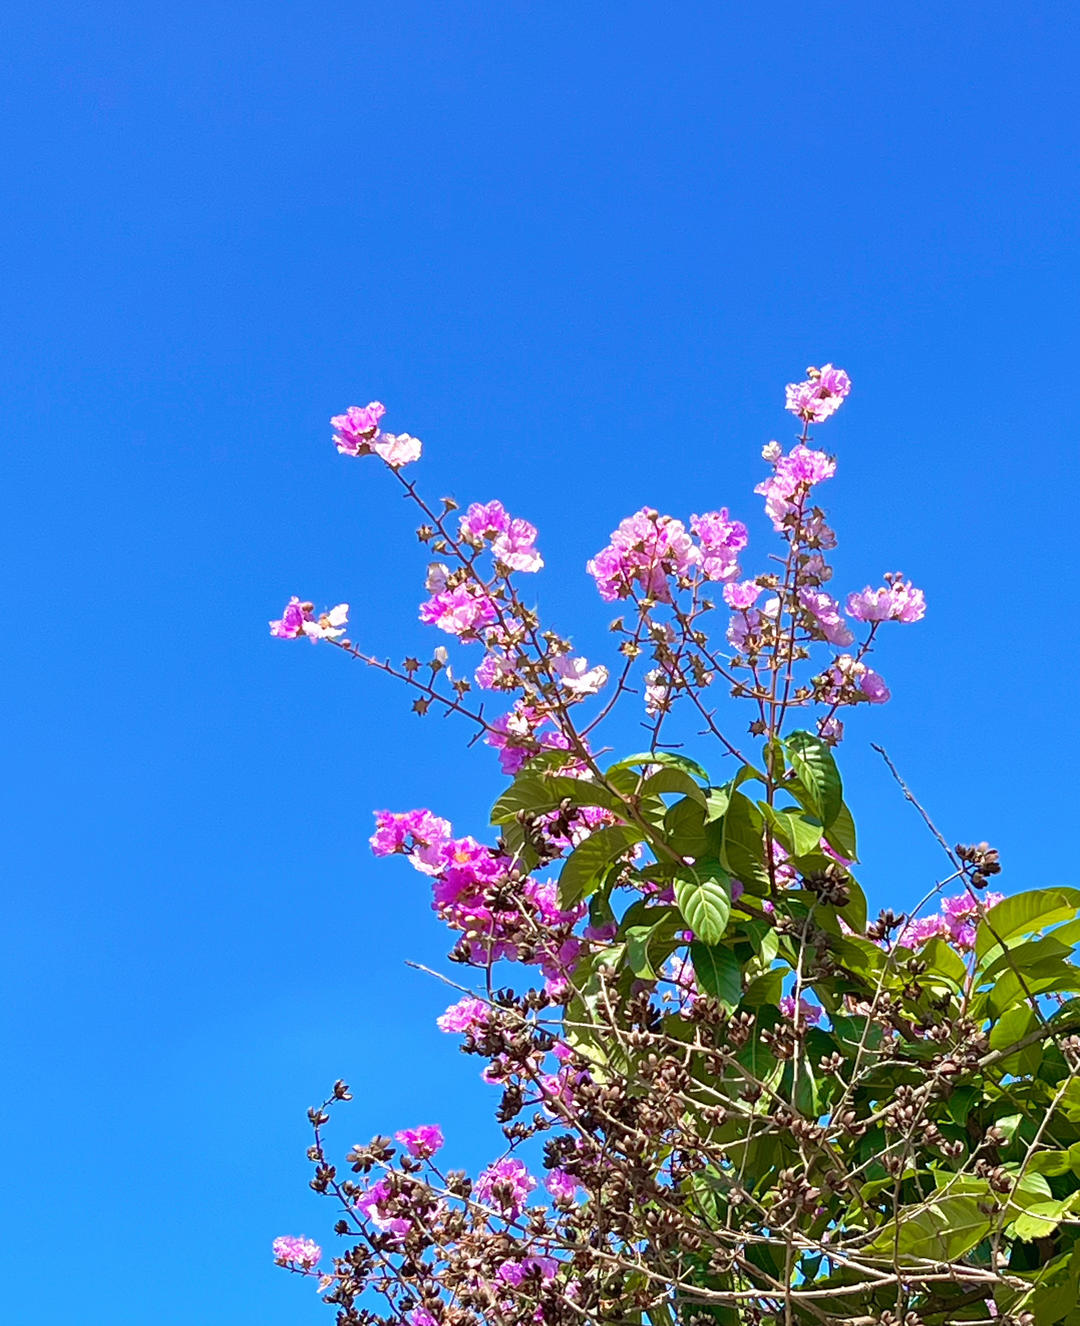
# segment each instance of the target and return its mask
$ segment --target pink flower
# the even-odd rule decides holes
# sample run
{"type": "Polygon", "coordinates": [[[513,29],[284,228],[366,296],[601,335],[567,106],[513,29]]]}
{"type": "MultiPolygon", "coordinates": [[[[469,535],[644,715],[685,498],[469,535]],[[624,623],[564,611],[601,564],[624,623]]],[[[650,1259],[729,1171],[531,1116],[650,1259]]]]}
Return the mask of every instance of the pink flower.
{"type": "Polygon", "coordinates": [[[374,855],[381,857],[407,852],[413,865],[423,873],[431,874],[442,867],[448,845],[452,842],[450,823],[424,808],[402,813],[383,811],[375,812],[376,829],[369,841],[374,855]]]}
{"type": "Polygon", "coordinates": [[[281,1265],[296,1264],[308,1269],[318,1264],[322,1257],[322,1248],[313,1241],[304,1237],[280,1236],[273,1240],[273,1255],[276,1262],[281,1265]]]}
{"type": "Polygon", "coordinates": [[[861,592],[850,594],[847,601],[847,614],[856,620],[867,622],[892,620],[908,623],[920,620],[925,614],[926,607],[924,593],[903,580],[898,573],[887,577],[889,584],[874,590],[868,586],[861,592]]]}
{"type": "Polygon", "coordinates": [[[819,1025],[823,1014],[822,1007],[810,1003],[806,1000],[800,997],[797,1010],[794,996],[788,995],[781,998],[779,1005],[782,1016],[791,1021],[802,1024],[819,1025]],[[796,1010],[799,1016],[796,1019],[796,1010]]]}
{"type": "Polygon", "coordinates": [[[372,450],[381,457],[388,466],[397,469],[420,458],[422,451],[422,444],[419,439],[407,433],[397,434],[381,433],[372,444],[372,450]]]}
{"type": "Polygon", "coordinates": [[[437,1019],[437,1025],[444,1033],[475,1034],[487,1025],[489,1014],[488,1006],[480,999],[474,996],[466,996],[450,1007],[437,1019]]]}
{"type": "Polygon", "coordinates": [[[786,409],[807,422],[822,422],[833,414],[850,392],[851,385],[849,375],[827,363],[821,370],[809,369],[806,381],[788,384],[786,388],[786,409]]]}
{"type": "Polygon", "coordinates": [[[496,500],[486,503],[472,503],[460,519],[460,532],[463,538],[472,542],[479,542],[492,539],[497,535],[506,533],[510,524],[510,518],[502,503],[496,500]]]}
{"type": "Polygon", "coordinates": [[[557,1274],[558,1263],[555,1259],[544,1256],[530,1256],[519,1262],[505,1262],[499,1268],[497,1274],[505,1282],[515,1287],[519,1287],[527,1276],[539,1274],[541,1280],[550,1280],[557,1274]]]}
{"type": "Polygon", "coordinates": [[[333,416],[331,426],[336,430],[333,439],[340,453],[355,456],[371,454],[371,444],[379,433],[379,421],[385,413],[385,407],[379,402],[371,402],[365,407],[350,406],[344,415],[333,416]]]}
{"type": "Polygon", "coordinates": [[[413,1129],[401,1130],[395,1134],[396,1140],[406,1147],[411,1156],[420,1159],[431,1158],[445,1144],[441,1128],[437,1125],[423,1125],[413,1129]]]}
{"type": "Polygon", "coordinates": [[[587,563],[587,571],[596,581],[601,598],[608,602],[629,597],[636,587],[640,592],[664,602],[670,602],[669,577],[686,575],[702,556],[681,522],[649,508],[643,508],[632,516],[625,518],[611,536],[611,542],[587,563]]]}
{"type": "Polygon", "coordinates": [[[557,749],[568,749],[570,740],[560,732],[539,731],[550,722],[550,718],[519,699],[508,713],[494,720],[484,738],[484,743],[498,750],[501,770],[510,776],[516,775],[528,760],[542,748],[557,749]]]}
{"type": "Polygon", "coordinates": [[[723,508],[718,512],[710,512],[700,516],[691,516],[691,528],[698,538],[701,548],[700,564],[703,578],[712,581],[730,581],[739,574],[738,555],[748,544],[748,535],[746,527],[742,522],[730,519],[727,508],[723,508]]]}
{"type": "Polygon", "coordinates": [[[407,1314],[407,1320],[410,1326],[439,1326],[437,1319],[428,1311],[421,1307],[416,1307],[407,1314]]]}
{"type": "Polygon", "coordinates": [[[315,618],[313,603],[301,601],[294,595],[284,609],[282,618],[269,623],[271,635],[277,638],[290,639],[306,636],[314,643],[321,639],[337,639],[344,636],[349,608],[348,604],[340,604],[315,618]]]}
{"type": "Polygon", "coordinates": [[[392,1192],[389,1182],[385,1179],[380,1179],[372,1185],[355,1200],[356,1208],[379,1229],[383,1232],[400,1238],[406,1236],[412,1229],[412,1221],[404,1217],[392,1215],[387,1208],[392,1192]]]}
{"type": "Polygon", "coordinates": [[[478,629],[495,621],[497,615],[495,604],[473,584],[463,583],[450,590],[435,594],[419,608],[419,616],[422,623],[435,625],[447,633],[458,636],[476,633],[478,629]]]}
{"type": "Polygon", "coordinates": [[[608,670],[601,664],[590,669],[586,659],[561,656],[552,661],[552,670],[559,678],[564,689],[574,696],[582,698],[597,693],[608,681],[608,670]]]}
{"type": "Polygon", "coordinates": [[[521,1161],[515,1158],[504,1158],[491,1165],[480,1174],[474,1186],[474,1195],[479,1202],[497,1208],[509,1219],[516,1219],[523,1211],[528,1194],[538,1185],[521,1161]]]}
{"type": "Polygon", "coordinates": [[[485,504],[472,503],[460,520],[461,539],[479,548],[484,541],[491,541],[493,554],[498,562],[512,571],[535,572],[543,568],[543,560],[535,546],[537,531],[535,526],[522,519],[510,517],[501,502],[494,500],[485,504]]]}
{"type": "Polygon", "coordinates": [[[773,475],[755,487],[755,492],[766,497],[766,511],[778,532],[785,528],[785,520],[804,505],[812,487],[835,475],[836,461],[821,451],[813,450],[800,443],[795,446],[790,453],[776,460],[773,475]]]}
{"type": "Polygon", "coordinates": [[[574,1201],[579,1184],[578,1180],[564,1170],[558,1168],[550,1171],[545,1181],[545,1186],[555,1201],[567,1203],[574,1201]]]}
{"type": "Polygon", "coordinates": [[[873,670],[866,668],[859,682],[860,688],[871,703],[887,703],[891,697],[891,693],[881,676],[873,670]]]}
{"type": "Polygon", "coordinates": [[[745,610],[753,606],[763,589],[752,580],[747,581],[725,584],[723,591],[723,597],[727,605],[735,609],[745,610]]]}
{"type": "Polygon", "coordinates": [[[838,602],[824,591],[803,587],[798,593],[800,604],[811,615],[824,638],[831,643],[838,646],[845,646],[851,644],[854,637],[841,616],[838,602]]]}

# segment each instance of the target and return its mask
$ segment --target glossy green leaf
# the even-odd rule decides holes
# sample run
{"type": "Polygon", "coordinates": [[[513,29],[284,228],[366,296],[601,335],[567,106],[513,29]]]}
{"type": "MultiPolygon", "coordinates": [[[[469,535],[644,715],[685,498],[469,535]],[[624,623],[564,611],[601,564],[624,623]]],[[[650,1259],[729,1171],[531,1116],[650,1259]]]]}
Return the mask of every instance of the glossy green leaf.
{"type": "Polygon", "coordinates": [[[732,950],[722,945],[715,945],[695,940],[691,945],[691,958],[697,980],[702,989],[729,1008],[733,1008],[738,1005],[742,992],[740,964],[732,950]]]}
{"type": "Polygon", "coordinates": [[[579,844],[565,861],[559,879],[559,903],[563,908],[569,907],[594,893],[607,869],[641,839],[640,830],[626,826],[608,826],[596,830],[579,844]]]}
{"type": "Polygon", "coordinates": [[[994,946],[1017,936],[1026,935],[1074,918],[1080,910],[1080,889],[1055,887],[1028,891],[1008,897],[989,910],[977,926],[975,947],[976,955],[979,960],[994,946]]]}
{"type": "Polygon", "coordinates": [[[802,785],[806,789],[815,812],[827,829],[837,820],[843,806],[842,781],[831,750],[827,744],[818,737],[804,730],[790,733],[783,744],[802,785]]]}
{"type": "Polygon", "coordinates": [[[764,863],[764,821],[756,806],[743,793],[733,792],[726,812],[723,818],[722,859],[726,869],[754,892],[767,892],[770,887],[770,878],[764,863]]]}
{"type": "Polygon", "coordinates": [[[726,930],[731,908],[731,879],[720,866],[700,864],[696,866],[687,866],[674,883],[676,902],[687,925],[704,944],[716,944],[722,939],[726,930]]]}

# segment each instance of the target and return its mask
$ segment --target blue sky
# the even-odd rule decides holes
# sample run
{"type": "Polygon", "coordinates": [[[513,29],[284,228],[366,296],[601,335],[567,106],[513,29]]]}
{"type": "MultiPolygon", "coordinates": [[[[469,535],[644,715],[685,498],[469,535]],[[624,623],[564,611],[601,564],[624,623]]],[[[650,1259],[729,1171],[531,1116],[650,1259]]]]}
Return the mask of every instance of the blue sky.
{"type": "Polygon", "coordinates": [[[1076,474],[1078,22],[1073,4],[832,5],[501,3],[82,5],[39,2],[5,12],[1,60],[4,575],[6,579],[3,922],[0,933],[3,1322],[18,1326],[69,1314],[87,1326],[316,1323],[330,1318],[309,1288],[270,1267],[268,1241],[280,1231],[325,1235],[331,1215],[307,1190],[305,1109],[340,1074],[357,1095],[335,1136],[342,1149],[377,1132],[441,1118],[455,1162],[476,1166],[497,1146],[487,1090],[432,1024],[447,998],[403,960],[439,965],[445,946],[415,874],[366,854],[371,809],[427,804],[477,834],[500,783],[490,751],[466,751],[461,727],[411,718],[406,696],[328,650],[272,643],[264,625],[290,594],[353,602],[357,637],[395,656],[433,643],[414,621],[424,559],[386,475],[335,455],[325,421],[346,404],[384,399],[390,425],[422,436],[426,491],[503,500],[541,527],[541,607],[598,655],[608,618],[582,568],[620,518],[645,502],[678,515],[727,503],[767,543],[757,498],[761,443],[784,433],[782,383],[827,358],[850,370],[856,390],[823,439],[841,455],[828,500],[839,531],[838,584],[853,589],[898,566],[927,589],[928,620],[890,635],[878,658],[896,699],[853,725],[843,764],[864,842],[863,880],[876,905],[909,903],[939,867],[933,846],[867,746],[882,740],[952,838],[999,845],[1010,889],[1077,880],[1066,850],[1077,742],[1076,474]]]}

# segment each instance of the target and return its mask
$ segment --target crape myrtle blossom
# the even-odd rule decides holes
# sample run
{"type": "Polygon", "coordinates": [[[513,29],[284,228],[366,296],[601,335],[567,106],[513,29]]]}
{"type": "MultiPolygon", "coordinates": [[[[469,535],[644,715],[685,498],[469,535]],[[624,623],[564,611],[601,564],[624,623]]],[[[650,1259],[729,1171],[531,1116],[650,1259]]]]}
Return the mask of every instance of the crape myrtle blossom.
{"type": "Polygon", "coordinates": [[[440,1031],[448,1033],[475,1034],[486,1026],[489,1016],[488,1005],[478,997],[467,995],[451,1006],[435,1020],[440,1031]]]}
{"type": "Polygon", "coordinates": [[[892,696],[882,677],[863,662],[850,655],[844,654],[836,657],[825,673],[815,679],[815,693],[820,702],[832,706],[856,704],[865,701],[872,703],[886,703],[892,696]]]}
{"type": "Polygon", "coordinates": [[[556,1202],[569,1203],[574,1201],[580,1184],[576,1178],[560,1168],[555,1168],[549,1172],[545,1180],[545,1187],[556,1202]]]}
{"type": "Polygon", "coordinates": [[[537,572],[544,566],[543,560],[535,546],[537,531],[535,526],[523,519],[510,517],[500,501],[494,500],[484,504],[472,503],[460,519],[461,539],[478,549],[488,542],[497,561],[510,570],[524,572],[537,572]]]}
{"type": "Polygon", "coordinates": [[[339,453],[355,457],[377,454],[391,468],[397,469],[420,458],[422,451],[420,440],[406,433],[396,435],[380,431],[379,422],[385,414],[385,407],[379,402],[371,402],[365,407],[350,406],[344,414],[332,417],[331,422],[334,432],[333,440],[339,453]]]}
{"type": "Polygon", "coordinates": [[[799,602],[809,615],[825,640],[837,646],[847,646],[853,642],[854,637],[840,615],[840,604],[824,591],[810,588],[803,588],[798,591],[799,602]]]}
{"type": "Polygon", "coordinates": [[[800,997],[797,1004],[794,995],[788,995],[781,998],[779,1002],[779,1008],[782,1016],[791,1021],[804,1025],[818,1025],[823,1015],[823,1009],[819,1006],[811,1003],[800,997]]]}
{"type": "Polygon", "coordinates": [[[681,521],[646,507],[624,519],[612,534],[610,543],[586,564],[588,573],[594,577],[601,599],[609,602],[632,596],[636,592],[662,602],[671,602],[670,581],[690,576],[697,568],[703,580],[724,581],[735,579],[739,575],[738,555],[747,545],[748,537],[745,525],[729,517],[727,509],[691,516],[691,528],[698,539],[697,543],[681,521]]]}
{"type": "Polygon", "coordinates": [[[486,596],[480,588],[470,582],[464,582],[451,589],[436,593],[419,608],[419,618],[423,623],[433,625],[452,635],[473,639],[478,638],[479,631],[496,620],[497,610],[491,599],[486,596]]]}
{"type": "Polygon", "coordinates": [[[287,639],[306,637],[314,643],[321,639],[335,640],[344,636],[348,617],[349,605],[343,603],[316,617],[313,604],[293,596],[283,611],[282,618],[269,623],[271,635],[276,638],[287,639]]]}
{"type": "Polygon", "coordinates": [[[477,1179],[473,1191],[476,1200],[499,1211],[508,1219],[516,1219],[524,1209],[528,1196],[537,1186],[537,1181],[528,1171],[522,1161],[512,1156],[495,1162],[482,1172],[477,1179]]]}
{"type": "Polygon", "coordinates": [[[609,675],[606,667],[599,665],[590,668],[587,659],[579,657],[561,656],[552,661],[552,670],[559,679],[561,685],[568,693],[576,698],[583,698],[598,693],[606,683],[609,675]]]}
{"type": "Polygon", "coordinates": [[[904,580],[899,572],[886,575],[887,585],[874,590],[868,586],[863,591],[850,594],[847,600],[847,614],[860,622],[878,622],[891,620],[906,623],[916,622],[924,617],[926,608],[924,592],[904,580]]]}
{"type": "Polygon", "coordinates": [[[762,592],[762,587],[752,580],[725,584],[723,591],[724,602],[734,609],[743,610],[751,608],[762,592]]]}
{"type": "Polygon", "coordinates": [[[501,770],[511,776],[517,774],[530,758],[542,749],[569,749],[569,739],[560,731],[543,730],[553,719],[520,699],[508,713],[494,720],[484,738],[484,743],[498,750],[501,770]]]}
{"type": "Polygon", "coordinates": [[[851,383],[847,373],[827,363],[822,369],[810,367],[807,371],[807,379],[801,382],[788,384],[786,388],[786,409],[807,423],[823,422],[836,411],[850,392],[851,383]]]}
{"type": "MultiPolygon", "coordinates": [[[[781,455],[775,460],[773,474],[754,488],[754,492],[765,497],[765,507],[776,532],[784,532],[790,520],[804,507],[812,488],[835,474],[836,460],[799,442],[787,455],[781,455]]],[[[822,546],[831,546],[831,532],[823,526],[812,531],[816,539],[822,546]]]]}
{"type": "Polygon", "coordinates": [[[441,1128],[437,1125],[422,1125],[416,1128],[402,1130],[395,1133],[396,1140],[405,1146],[411,1156],[420,1159],[428,1159],[435,1155],[444,1145],[444,1138],[441,1128]]]}
{"type": "Polygon", "coordinates": [[[322,1249],[317,1243],[305,1237],[279,1236],[273,1240],[272,1250],[275,1261],[281,1265],[295,1265],[308,1269],[315,1267],[322,1259],[322,1249]]]}
{"type": "Polygon", "coordinates": [[[936,937],[944,939],[962,952],[970,951],[974,947],[976,924],[984,914],[1004,899],[1002,894],[990,891],[978,898],[966,893],[942,899],[939,913],[911,921],[900,933],[898,942],[908,948],[915,948],[936,937]]]}

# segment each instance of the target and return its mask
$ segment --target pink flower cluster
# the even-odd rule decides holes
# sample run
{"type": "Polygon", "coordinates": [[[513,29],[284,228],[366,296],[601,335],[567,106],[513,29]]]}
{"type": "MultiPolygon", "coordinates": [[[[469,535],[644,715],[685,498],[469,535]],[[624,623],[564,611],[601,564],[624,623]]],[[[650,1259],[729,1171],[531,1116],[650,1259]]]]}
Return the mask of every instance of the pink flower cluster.
{"type": "Polygon", "coordinates": [[[644,508],[624,519],[612,534],[610,543],[587,563],[587,571],[596,581],[601,598],[609,602],[628,597],[636,591],[660,601],[671,602],[670,579],[689,576],[696,568],[704,580],[725,581],[735,579],[739,573],[737,558],[748,542],[746,527],[740,522],[729,519],[727,508],[691,518],[691,529],[698,539],[697,543],[681,521],[650,508],[644,508]]]}
{"type": "Polygon", "coordinates": [[[509,776],[515,776],[533,755],[544,749],[569,749],[569,739],[560,731],[545,730],[553,720],[522,700],[518,700],[510,711],[494,720],[484,738],[485,743],[498,751],[501,771],[509,776]]]}
{"type": "Polygon", "coordinates": [[[412,1228],[413,1222],[407,1218],[393,1215],[386,1209],[392,1194],[390,1183],[385,1179],[380,1179],[372,1185],[355,1200],[356,1208],[383,1233],[402,1238],[409,1234],[412,1228]]]}
{"type": "Polygon", "coordinates": [[[817,630],[827,642],[843,647],[851,644],[854,638],[851,631],[841,617],[839,603],[823,590],[805,587],[798,591],[799,602],[811,617],[817,630]]]}
{"type": "Polygon", "coordinates": [[[310,1269],[317,1265],[322,1257],[322,1249],[317,1243],[304,1237],[280,1236],[273,1240],[272,1250],[275,1261],[282,1265],[298,1265],[306,1269],[310,1269]]]}
{"type": "MultiPolygon", "coordinates": [[[[753,489],[756,493],[765,497],[765,508],[777,532],[784,531],[790,518],[801,515],[812,488],[835,474],[836,461],[823,452],[811,449],[799,442],[787,455],[769,452],[769,456],[774,462],[774,474],[753,489]]],[[[815,521],[808,531],[824,547],[833,546],[835,541],[831,530],[820,521],[815,521]]]]}
{"type": "Polygon", "coordinates": [[[825,674],[827,686],[822,698],[823,702],[830,705],[851,704],[864,700],[870,703],[886,703],[892,696],[882,676],[864,663],[845,653],[836,657],[825,674]]]}
{"type": "Polygon", "coordinates": [[[550,1171],[545,1181],[546,1188],[556,1202],[569,1203],[574,1201],[579,1185],[578,1180],[563,1170],[557,1168],[550,1171]]]}
{"type": "Polygon", "coordinates": [[[923,619],[926,609],[924,592],[904,580],[899,572],[886,576],[887,586],[872,590],[868,585],[862,592],[849,594],[847,602],[847,614],[860,622],[876,622],[889,620],[910,623],[923,619]]]}
{"type": "Polygon", "coordinates": [[[466,996],[449,1007],[437,1020],[437,1027],[446,1033],[475,1034],[484,1028],[487,1024],[489,1016],[488,1006],[480,999],[474,996],[466,996]]]}
{"type": "Polygon", "coordinates": [[[471,582],[463,582],[453,588],[436,593],[419,607],[419,617],[422,623],[433,625],[453,636],[477,638],[482,628],[491,625],[497,619],[497,610],[494,603],[478,586],[471,582]]]}
{"type": "Polygon", "coordinates": [[[497,1161],[482,1172],[477,1179],[473,1189],[475,1198],[485,1205],[497,1208],[507,1219],[516,1219],[524,1209],[529,1193],[537,1187],[537,1181],[528,1171],[522,1161],[511,1157],[497,1161]]]}
{"type": "Polygon", "coordinates": [[[782,1016],[801,1025],[818,1025],[823,1015],[823,1010],[820,1006],[813,1004],[802,998],[798,999],[798,1005],[793,995],[788,995],[781,998],[779,1005],[782,1016]]]}
{"type": "MultiPolygon", "coordinates": [[[[406,854],[417,869],[432,877],[433,908],[449,927],[468,936],[465,950],[470,960],[484,965],[497,960],[519,960],[540,965],[549,982],[563,982],[579,951],[579,941],[553,940],[550,947],[521,949],[522,909],[506,899],[506,886],[516,875],[513,860],[469,837],[453,838],[450,824],[424,809],[402,813],[378,812],[371,846],[374,855],[406,854]]],[[[521,903],[532,909],[533,919],[544,932],[567,931],[585,914],[585,904],[566,912],[557,906],[557,891],[554,884],[529,878],[519,884],[521,903]]],[[[483,1009],[472,1006],[448,1010],[439,1025],[454,1030],[451,1017],[470,1026],[483,1009]]]]}
{"type": "Polygon", "coordinates": [[[807,379],[801,382],[788,384],[786,388],[786,409],[806,422],[823,422],[836,411],[850,392],[851,383],[847,373],[827,363],[821,370],[814,368],[809,369],[807,379]]]}
{"type": "Polygon", "coordinates": [[[910,922],[900,934],[899,943],[913,949],[934,937],[942,937],[963,952],[974,948],[976,925],[983,915],[1003,899],[1003,894],[989,891],[979,899],[967,893],[942,899],[939,913],[910,922]]]}
{"type": "Polygon", "coordinates": [[[420,1159],[428,1159],[435,1155],[444,1145],[444,1138],[441,1128],[437,1125],[422,1125],[416,1128],[398,1131],[395,1135],[396,1140],[405,1146],[411,1156],[420,1159]]]}
{"type": "Polygon", "coordinates": [[[321,639],[337,639],[344,636],[348,617],[349,605],[343,603],[316,617],[312,602],[303,602],[293,595],[283,611],[282,618],[269,623],[271,635],[276,638],[292,639],[304,636],[314,643],[321,639]]]}
{"type": "Polygon", "coordinates": [[[494,500],[485,504],[473,503],[461,517],[460,530],[462,540],[478,548],[488,543],[497,562],[513,571],[537,572],[544,566],[543,560],[535,545],[537,528],[524,519],[510,517],[500,501],[494,500]]]}
{"type": "Polygon", "coordinates": [[[391,468],[397,469],[420,458],[422,447],[420,440],[406,433],[398,435],[382,432],[378,424],[386,411],[381,402],[371,402],[365,407],[350,406],[344,414],[332,417],[331,424],[335,431],[333,439],[339,453],[356,457],[377,454],[391,468]]]}

